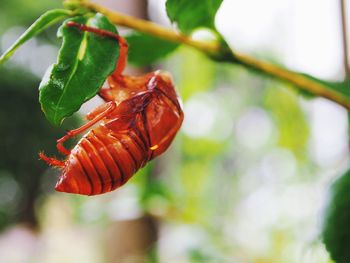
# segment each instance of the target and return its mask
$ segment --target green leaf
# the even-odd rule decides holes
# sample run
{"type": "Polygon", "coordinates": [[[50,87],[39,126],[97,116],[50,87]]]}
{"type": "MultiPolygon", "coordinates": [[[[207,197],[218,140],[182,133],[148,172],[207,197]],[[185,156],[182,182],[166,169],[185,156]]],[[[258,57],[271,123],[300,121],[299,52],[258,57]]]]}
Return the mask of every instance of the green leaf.
{"type": "Polygon", "coordinates": [[[153,63],[163,58],[167,55],[174,51],[179,45],[179,44],[167,41],[147,34],[135,32],[125,37],[129,45],[128,60],[131,63],[139,66],[148,65],[153,63]]]}
{"type": "Polygon", "coordinates": [[[350,262],[350,229],[349,225],[350,221],[350,169],[344,175],[337,179],[331,188],[331,192],[328,205],[326,209],[325,217],[322,232],[323,237],[323,241],[333,260],[338,263],[346,263],[350,262]]]}
{"type": "Polygon", "coordinates": [[[83,103],[93,97],[98,91],[103,84],[105,80],[114,70],[119,54],[119,46],[117,41],[113,39],[99,36],[93,33],[83,32],[76,28],[66,27],[67,21],[75,21],[76,23],[83,24],[117,33],[114,25],[109,22],[107,18],[100,14],[94,16],[81,16],[66,20],[60,28],[58,32],[58,36],[63,38],[63,43],[60,50],[57,63],[51,66],[47,71],[39,87],[40,92],[39,99],[43,111],[50,122],[55,125],[59,125],[65,117],[68,117],[78,110],[83,103]]]}
{"type": "Polygon", "coordinates": [[[63,19],[68,17],[71,13],[71,11],[62,9],[54,9],[56,10],[51,10],[45,13],[36,20],[20,37],[12,46],[8,48],[5,52],[0,58],[0,64],[4,63],[6,61],[13,55],[17,48],[18,48],[26,42],[41,32],[48,27],[58,22],[63,19]]]}
{"type": "Polygon", "coordinates": [[[206,27],[215,30],[215,17],[216,13],[222,2],[222,0],[167,0],[166,4],[166,8],[168,16],[172,22],[176,22],[179,29],[185,33],[190,33],[194,29],[200,27],[206,27]]]}

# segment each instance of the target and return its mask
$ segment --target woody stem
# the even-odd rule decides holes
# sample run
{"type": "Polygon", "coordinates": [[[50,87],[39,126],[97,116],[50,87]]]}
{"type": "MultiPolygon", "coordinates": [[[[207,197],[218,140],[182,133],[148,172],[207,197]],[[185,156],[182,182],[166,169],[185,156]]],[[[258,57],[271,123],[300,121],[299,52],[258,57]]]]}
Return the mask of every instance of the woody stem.
{"type": "Polygon", "coordinates": [[[173,42],[184,44],[192,47],[204,53],[217,61],[227,62],[241,65],[255,70],[266,75],[286,82],[315,95],[329,99],[349,109],[350,109],[350,99],[347,98],[340,93],[312,79],[287,69],[259,59],[255,58],[251,56],[234,51],[227,46],[224,42],[208,42],[195,40],[190,37],[170,29],[165,28],[152,22],[140,19],[117,12],[104,7],[98,4],[86,0],[80,2],[80,6],[84,7],[103,14],[112,22],[117,25],[123,26],[173,42]]]}

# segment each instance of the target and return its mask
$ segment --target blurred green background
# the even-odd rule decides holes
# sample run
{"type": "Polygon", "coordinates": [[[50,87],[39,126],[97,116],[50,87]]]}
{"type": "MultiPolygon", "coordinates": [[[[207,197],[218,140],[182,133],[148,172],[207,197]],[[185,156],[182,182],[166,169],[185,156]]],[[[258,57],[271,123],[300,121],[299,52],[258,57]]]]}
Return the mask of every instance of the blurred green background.
{"type": "MultiPolygon", "coordinates": [[[[78,115],[66,121],[61,129],[52,128],[39,109],[37,89],[39,82],[47,66],[53,63],[60,43],[55,37],[56,28],[52,28],[23,46],[9,62],[0,69],[0,262],[61,262],[107,263],[116,262],[189,262],[320,263],[331,262],[319,236],[323,207],[330,182],[347,167],[348,156],[347,141],[347,113],[341,107],[322,99],[308,100],[302,98],[293,88],[236,66],[214,63],[196,51],[183,46],[155,67],[171,71],[184,103],[185,123],[169,151],[141,171],[126,185],[114,192],[99,196],[85,197],[53,192],[53,187],[59,174],[38,160],[37,153],[42,150],[51,155],[56,153],[55,140],[63,135],[65,130],[77,127],[81,121],[78,115]]],[[[339,56],[340,43],[310,47],[310,38],[320,41],[319,36],[335,39],[338,35],[330,35],[338,25],[336,10],[332,18],[318,20],[333,2],[325,0],[301,5],[301,1],[267,1],[261,11],[258,1],[225,1],[226,7],[219,10],[218,27],[231,44],[259,56],[283,62],[294,68],[334,80],[343,78],[339,56]],[[260,10],[260,21],[255,10],[242,15],[241,27],[232,20],[234,7],[242,7],[234,13],[248,11],[248,2],[260,10]],[[305,10],[316,12],[317,27],[306,19],[302,20],[305,10]],[[301,41],[295,30],[311,26],[314,30],[301,41]],[[255,22],[244,20],[246,16],[257,17],[255,22]],[[311,54],[322,49],[322,58],[311,54]],[[322,34],[317,33],[320,27],[324,29],[322,34]],[[325,62],[329,68],[319,66],[325,62]]],[[[61,1],[46,1],[0,0],[0,47],[2,52],[45,10],[61,6],[61,1]]],[[[148,16],[159,23],[164,23],[164,1],[115,1],[100,1],[106,5],[139,16],[148,16]]],[[[95,105],[94,101],[83,107],[81,114],[95,105]]]]}

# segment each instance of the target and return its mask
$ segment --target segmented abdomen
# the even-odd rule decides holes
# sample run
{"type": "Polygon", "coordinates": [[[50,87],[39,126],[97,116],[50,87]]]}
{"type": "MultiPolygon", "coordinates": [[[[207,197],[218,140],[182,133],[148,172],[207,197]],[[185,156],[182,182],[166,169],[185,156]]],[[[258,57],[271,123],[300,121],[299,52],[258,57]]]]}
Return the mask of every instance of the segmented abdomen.
{"type": "Polygon", "coordinates": [[[76,193],[86,195],[93,195],[105,193],[113,190],[127,182],[136,171],[145,165],[151,157],[151,152],[149,149],[149,142],[145,133],[141,131],[136,127],[117,132],[102,125],[101,125],[86,134],[73,149],[67,161],[61,177],[56,186],[56,190],[64,192],[76,193]]]}

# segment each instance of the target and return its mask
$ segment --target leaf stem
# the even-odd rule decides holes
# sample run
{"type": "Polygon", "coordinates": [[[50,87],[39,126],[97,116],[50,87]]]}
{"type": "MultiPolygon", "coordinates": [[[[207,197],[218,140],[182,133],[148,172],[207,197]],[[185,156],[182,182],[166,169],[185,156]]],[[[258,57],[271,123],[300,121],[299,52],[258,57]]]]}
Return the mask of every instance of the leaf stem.
{"type": "Polygon", "coordinates": [[[234,51],[228,48],[225,42],[221,43],[208,42],[195,40],[190,37],[170,29],[168,29],[152,22],[130,16],[114,11],[92,2],[87,0],[79,2],[81,6],[103,14],[108,17],[110,21],[117,25],[123,26],[167,40],[173,42],[185,44],[203,52],[218,61],[226,62],[243,65],[244,66],[255,70],[268,76],[276,78],[294,85],[301,89],[311,93],[331,100],[343,106],[348,109],[350,109],[350,99],[347,98],[340,93],[320,83],[300,74],[268,62],[257,59],[251,56],[234,51]]]}

